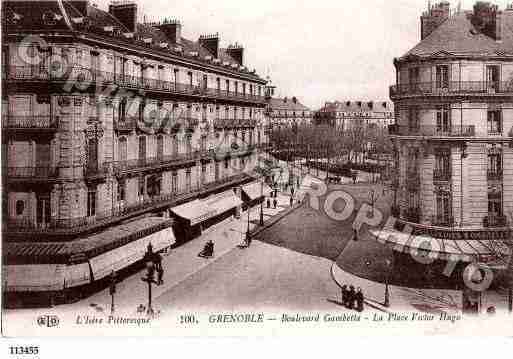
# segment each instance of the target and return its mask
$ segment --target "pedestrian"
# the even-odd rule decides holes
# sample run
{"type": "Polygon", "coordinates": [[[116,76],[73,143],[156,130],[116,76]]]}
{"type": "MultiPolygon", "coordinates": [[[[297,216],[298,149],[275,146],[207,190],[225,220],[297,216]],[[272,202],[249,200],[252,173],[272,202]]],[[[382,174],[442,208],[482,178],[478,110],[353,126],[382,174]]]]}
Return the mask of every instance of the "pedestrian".
{"type": "Polygon", "coordinates": [[[356,310],[360,312],[364,311],[363,310],[364,304],[364,296],[361,288],[359,287],[358,286],[357,291],[355,296],[356,302],[356,310]]]}
{"type": "Polygon", "coordinates": [[[341,289],[342,293],[342,305],[347,306],[348,298],[348,292],[347,285],[344,284],[341,289]]]}
{"type": "Polygon", "coordinates": [[[291,195],[290,200],[290,207],[294,206],[293,205],[293,198],[291,195]]]}
{"type": "Polygon", "coordinates": [[[269,209],[271,205],[270,198],[267,198],[267,208],[269,209]]]}
{"type": "Polygon", "coordinates": [[[346,307],[349,309],[353,309],[356,295],[355,289],[353,285],[350,285],[348,295],[348,301],[346,307]]]}
{"type": "Polygon", "coordinates": [[[277,204],[276,196],[273,201],[274,210],[275,208],[276,210],[277,204]]]}

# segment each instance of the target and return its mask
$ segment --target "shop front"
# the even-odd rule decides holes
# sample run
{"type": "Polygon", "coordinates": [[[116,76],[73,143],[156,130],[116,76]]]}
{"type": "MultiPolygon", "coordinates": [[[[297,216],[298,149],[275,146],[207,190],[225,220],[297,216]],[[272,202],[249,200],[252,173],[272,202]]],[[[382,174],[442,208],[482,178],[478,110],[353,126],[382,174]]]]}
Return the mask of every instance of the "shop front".
{"type": "Polygon", "coordinates": [[[175,231],[177,238],[177,243],[183,243],[198,237],[206,231],[222,222],[239,216],[242,202],[232,189],[222,193],[213,195],[203,199],[199,199],[171,208],[171,211],[174,215],[176,220],[175,231]]]}

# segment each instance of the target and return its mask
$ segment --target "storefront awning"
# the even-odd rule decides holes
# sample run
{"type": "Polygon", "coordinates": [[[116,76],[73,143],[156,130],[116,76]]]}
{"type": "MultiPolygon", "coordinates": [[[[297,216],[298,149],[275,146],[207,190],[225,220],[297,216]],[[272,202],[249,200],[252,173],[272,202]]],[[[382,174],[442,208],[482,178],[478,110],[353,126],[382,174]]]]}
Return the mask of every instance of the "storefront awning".
{"type": "Polygon", "coordinates": [[[236,207],[242,205],[242,200],[234,194],[233,189],[225,192],[208,197],[203,202],[206,207],[210,208],[215,211],[219,214],[223,213],[236,207]]]}
{"type": "Polygon", "coordinates": [[[397,252],[408,253],[413,255],[426,257],[434,259],[470,262],[477,261],[481,263],[488,263],[496,265],[499,258],[509,256],[509,249],[499,241],[489,240],[462,240],[442,239],[419,235],[412,235],[394,230],[372,230],[371,233],[380,242],[390,247],[397,252]]]}
{"type": "Polygon", "coordinates": [[[243,192],[248,196],[250,200],[254,200],[261,197],[262,195],[265,196],[269,196],[272,190],[271,189],[267,184],[259,182],[253,182],[242,187],[243,192]]]}
{"type": "Polygon", "coordinates": [[[204,204],[204,202],[200,200],[196,200],[189,202],[171,209],[175,214],[182,218],[189,220],[191,226],[195,225],[216,215],[217,211],[212,209],[204,204]]]}
{"type": "Polygon", "coordinates": [[[104,253],[89,260],[90,265],[93,272],[94,280],[100,279],[110,275],[112,271],[118,271],[142,259],[147,251],[148,244],[151,243],[154,253],[170,246],[175,243],[175,237],[172,228],[167,228],[155,233],[154,233],[115,249],[104,253]]]}
{"type": "Polygon", "coordinates": [[[64,289],[64,279],[62,271],[59,270],[59,264],[34,264],[32,265],[3,265],[3,279],[6,291],[28,292],[49,291],[56,291],[64,289]]]}

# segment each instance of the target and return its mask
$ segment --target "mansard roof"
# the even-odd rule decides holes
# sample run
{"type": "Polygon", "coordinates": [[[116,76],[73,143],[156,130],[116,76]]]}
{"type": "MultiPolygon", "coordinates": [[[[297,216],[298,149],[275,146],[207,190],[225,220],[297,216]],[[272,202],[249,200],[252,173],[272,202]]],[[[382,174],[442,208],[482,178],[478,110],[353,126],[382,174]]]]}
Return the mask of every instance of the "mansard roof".
{"type": "Polygon", "coordinates": [[[305,111],[310,111],[310,109],[301,103],[296,98],[296,102],[294,102],[292,98],[271,98],[270,103],[270,105],[273,110],[284,111],[296,111],[300,112],[305,111]]]}
{"type": "MultiPolygon", "coordinates": [[[[108,12],[100,9],[93,5],[87,4],[87,9],[83,15],[70,1],[46,0],[38,1],[28,0],[6,1],[2,2],[4,13],[4,20],[3,25],[10,31],[17,32],[70,31],[89,32],[99,36],[114,37],[119,41],[151,47],[157,50],[171,52],[175,56],[189,57],[204,61],[208,58],[214,66],[226,67],[222,64],[228,64],[231,71],[234,69],[239,70],[239,64],[229,53],[226,49],[219,48],[217,62],[213,62],[212,53],[198,41],[194,41],[181,37],[180,42],[176,44],[162,31],[152,24],[138,23],[134,34],[130,38],[124,35],[130,33],[129,29],[108,12]],[[160,43],[168,43],[168,49],[162,48],[160,43]],[[152,39],[151,44],[145,44],[144,39],[152,39]],[[180,47],[180,52],[174,51],[180,47]]],[[[253,72],[246,71],[247,75],[263,80],[253,72]]]]}
{"type": "Polygon", "coordinates": [[[467,56],[472,57],[487,56],[502,56],[506,55],[513,56],[513,24],[505,23],[503,26],[502,37],[502,41],[497,41],[493,38],[477,30],[471,22],[469,14],[461,12],[450,17],[446,20],[428,36],[403,56],[399,60],[410,60],[426,58],[458,56],[467,56]]]}

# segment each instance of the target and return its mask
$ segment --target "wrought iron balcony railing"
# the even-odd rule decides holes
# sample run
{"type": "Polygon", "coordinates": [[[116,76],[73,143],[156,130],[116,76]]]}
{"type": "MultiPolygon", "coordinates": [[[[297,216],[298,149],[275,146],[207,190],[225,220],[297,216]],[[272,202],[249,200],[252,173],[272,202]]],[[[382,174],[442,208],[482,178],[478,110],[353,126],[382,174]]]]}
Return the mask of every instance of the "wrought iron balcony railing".
{"type": "Polygon", "coordinates": [[[21,130],[56,130],[59,124],[49,115],[25,115],[21,116],[17,115],[8,115],[2,117],[2,125],[4,129],[21,130]]]}
{"type": "Polygon", "coordinates": [[[420,216],[421,212],[420,208],[414,207],[416,208],[411,207],[413,208],[407,208],[403,213],[403,218],[407,221],[415,223],[419,223],[420,221],[420,216]]]}
{"type": "Polygon", "coordinates": [[[505,227],[508,225],[508,221],[506,216],[502,215],[487,215],[483,220],[483,226],[487,228],[500,227],[505,227]]]}
{"type": "Polygon", "coordinates": [[[219,99],[234,100],[239,100],[247,102],[254,102],[262,104],[266,102],[265,97],[246,93],[241,93],[222,90],[189,84],[185,84],[140,76],[127,75],[104,71],[78,66],[71,66],[65,71],[52,71],[49,67],[36,65],[29,66],[10,66],[8,72],[8,80],[21,81],[31,80],[32,81],[43,81],[70,82],[75,84],[80,88],[84,89],[93,84],[115,84],[123,87],[181,94],[208,97],[219,99]]]}
{"type": "Polygon", "coordinates": [[[97,212],[94,216],[65,219],[53,219],[45,224],[38,224],[31,220],[27,219],[10,219],[5,222],[7,230],[19,232],[33,232],[51,234],[51,233],[62,234],[70,234],[83,232],[89,229],[93,228],[126,218],[157,209],[195,196],[204,193],[210,193],[218,188],[248,180],[251,178],[246,174],[242,173],[204,184],[198,183],[192,184],[186,188],[172,193],[160,194],[152,196],[147,196],[134,203],[127,204],[120,202],[111,210],[104,212],[97,212]]]}
{"type": "Polygon", "coordinates": [[[389,126],[389,135],[410,136],[440,137],[475,137],[475,125],[455,126],[450,126],[444,127],[433,125],[425,125],[412,127],[408,126],[394,124],[389,126]]]}
{"type": "Polygon", "coordinates": [[[451,215],[447,214],[441,214],[437,215],[433,215],[431,219],[431,221],[432,225],[436,226],[445,227],[450,227],[454,226],[454,219],[451,215]]]}
{"type": "Polygon", "coordinates": [[[8,178],[12,180],[18,179],[33,180],[49,180],[55,178],[57,175],[57,169],[53,167],[47,166],[34,166],[32,167],[10,167],[4,168],[4,173],[6,173],[8,178]]]}
{"type": "Polygon", "coordinates": [[[442,96],[460,94],[477,94],[481,95],[486,94],[509,94],[513,93],[513,81],[507,81],[503,82],[495,81],[491,82],[483,81],[449,81],[444,83],[434,82],[428,82],[401,84],[394,85],[390,87],[390,97],[407,96],[411,95],[416,96],[422,96],[431,95],[442,96]]]}
{"type": "Polygon", "coordinates": [[[434,169],[433,172],[433,177],[434,181],[450,181],[452,174],[450,170],[451,169],[434,169]]]}
{"type": "Polygon", "coordinates": [[[487,172],[487,179],[493,181],[501,181],[503,178],[503,173],[502,169],[488,169],[487,172]]]}

